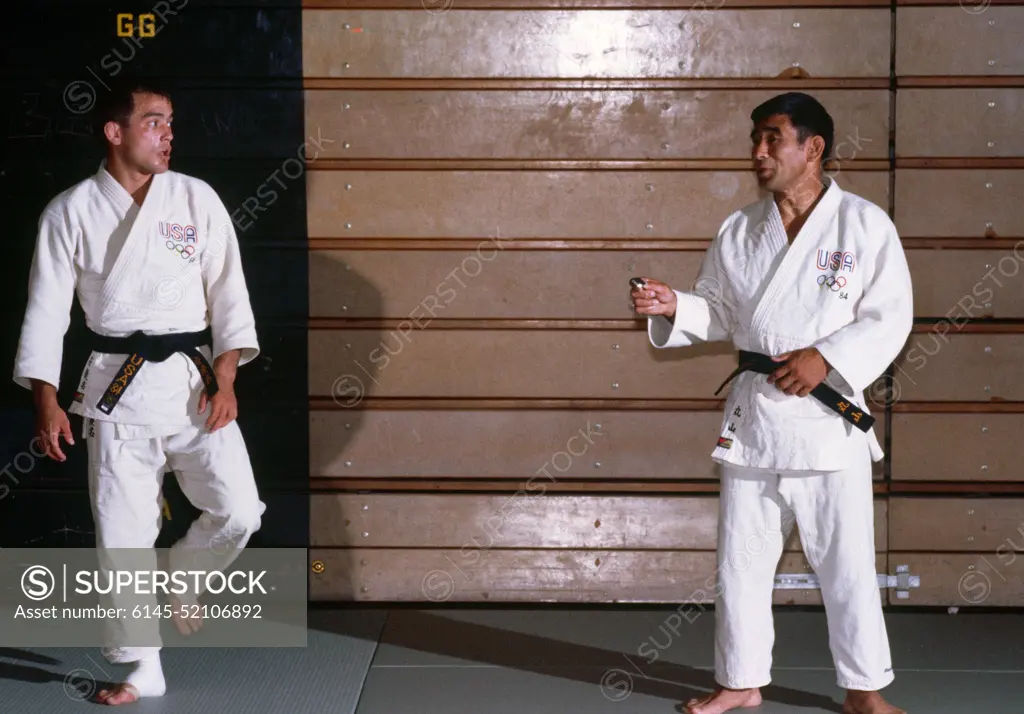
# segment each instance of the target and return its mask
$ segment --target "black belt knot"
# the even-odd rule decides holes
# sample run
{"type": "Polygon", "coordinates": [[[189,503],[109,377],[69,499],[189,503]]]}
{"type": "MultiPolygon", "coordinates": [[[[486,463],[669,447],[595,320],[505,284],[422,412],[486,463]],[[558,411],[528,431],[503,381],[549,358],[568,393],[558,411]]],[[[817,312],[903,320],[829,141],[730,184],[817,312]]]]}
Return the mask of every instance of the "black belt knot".
{"type": "MultiPolygon", "coordinates": [[[[828,385],[822,382],[813,389],[810,394],[863,432],[868,432],[875,422],[875,418],[828,385]]],[[[715,392],[716,397],[722,389],[737,376],[746,371],[769,375],[784,364],[774,361],[770,356],[750,351],[740,350],[738,357],[739,366],[728,377],[715,392]]]]}
{"type": "Polygon", "coordinates": [[[124,392],[146,361],[163,362],[176,353],[182,353],[189,357],[198,368],[207,394],[211,397],[217,393],[218,387],[212,366],[198,348],[211,344],[211,332],[208,328],[203,331],[152,335],[137,331],[125,337],[116,337],[101,335],[89,329],[90,347],[94,352],[113,354],[127,354],[127,358],[97,404],[97,408],[105,414],[111,413],[124,392]]]}

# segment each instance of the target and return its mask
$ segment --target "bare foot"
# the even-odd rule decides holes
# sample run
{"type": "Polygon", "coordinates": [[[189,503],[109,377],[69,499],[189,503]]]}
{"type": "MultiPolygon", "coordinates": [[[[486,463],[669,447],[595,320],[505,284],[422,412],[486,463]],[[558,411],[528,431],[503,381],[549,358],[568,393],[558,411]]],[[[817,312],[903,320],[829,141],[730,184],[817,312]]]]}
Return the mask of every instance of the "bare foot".
{"type": "Polygon", "coordinates": [[[719,689],[714,693],[702,699],[692,699],[688,701],[683,711],[687,714],[718,714],[738,708],[750,708],[759,706],[763,701],[758,688],[737,690],[727,689],[719,689]]]}
{"type": "Polygon", "coordinates": [[[160,697],[166,693],[166,683],[162,670],[159,653],[134,662],[133,670],[124,681],[111,690],[105,689],[99,692],[96,699],[98,703],[110,705],[119,705],[133,703],[144,697],[160,697]]]}
{"type": "Polygon", "coordinates": [[[849,690],[843,708],[843,714],[906,714],[905,711],[887,703],[878,691],[872,692],[849,690]]]}
{"type": "Polygon", "coordinates": [[[126,683],[118,684],[113,690],[101,690],[97,697],[98,702],[103,704],[112,705],[130,704],[138,700],[141,696],[138,691],[133,685],[126,683]]]}
{"type": "Polygon", "coordinates": [[[201,610],[197,603],[184,604],[174,596],[169,596],[169,604],[171,605],[172,619],[175,625],[181,634],[187,636],[199,631],[202,626],[201,610]]]}

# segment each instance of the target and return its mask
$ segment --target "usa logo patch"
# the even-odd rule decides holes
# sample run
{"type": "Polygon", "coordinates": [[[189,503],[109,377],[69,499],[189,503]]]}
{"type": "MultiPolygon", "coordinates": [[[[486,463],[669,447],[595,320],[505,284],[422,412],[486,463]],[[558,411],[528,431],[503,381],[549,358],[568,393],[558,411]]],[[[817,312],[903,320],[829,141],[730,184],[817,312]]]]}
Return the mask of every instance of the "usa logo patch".
{"type": "Polygon", "coordinates": [[[194,260],[193,256],[198,239],[198,233],[195,226],[159,221],[159,234],[164,238],[167,249],[177,254],[183,259],[189,260],[190,264],[194,260]]]}

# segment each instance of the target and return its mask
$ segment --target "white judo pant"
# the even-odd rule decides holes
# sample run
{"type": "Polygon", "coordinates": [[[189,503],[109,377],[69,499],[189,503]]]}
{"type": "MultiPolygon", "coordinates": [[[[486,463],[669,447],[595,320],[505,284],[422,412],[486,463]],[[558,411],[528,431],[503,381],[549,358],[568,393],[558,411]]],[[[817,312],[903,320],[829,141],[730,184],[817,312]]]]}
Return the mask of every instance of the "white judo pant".
{"type": "Polygon", "coordinates": [[[863,457],[848,470],[836,472],[785,471],[777,472],[723,464],[718,529],[718,592],[716,597],[715,680],[723,687],[741,689],[761,687],[769,684],[774,636],[772,609],[773,586],[786,535],[782,525],[795,519],[807,560],[819,578],[827,619],[829,642],[840,688],[873,691],[889,685],[894,677],[876,570],[872,473],[870,455],[865,447],[863,457]]]}
{"type": "MultiPolygon", "coordinates": [[[[234,561],[253,533],[259,529],[265,506],[259,498],[249,456],[237,420],[211,434],[205,429],[207,415],[197,415],[193,425],[171,435],[146,438],[119,439],[113,423],[85,418],[84,430],[88,447],[89,485],[102,578],[108,577],[105,570],[128,564],[134,569],[179,571],[200,570],[207,572],[225,569],[234,561]],[[158,563],[154,548],[162,523],[162,477],[167,468],[173,469],[183,493],[201,513],[184,536],[170,548],[170,563],[158,563]],[[106,549],[136,549],[130,552],[106,549]]],[[[104,656],[113,663],[133,662],[160,650],[159,626],[166,618],[132,618],[130,614],[124,620],[104,620],[104,656]]],[[[158,608],[156,595],[139,595],[132,592],[101,597],[101,606],[125,608],[128,614],[137,606],[158,608]]],[[[195,601],[188,596],[199,594],[190,586],[188,595],[181,597],[185,604],[195,601]]]]}

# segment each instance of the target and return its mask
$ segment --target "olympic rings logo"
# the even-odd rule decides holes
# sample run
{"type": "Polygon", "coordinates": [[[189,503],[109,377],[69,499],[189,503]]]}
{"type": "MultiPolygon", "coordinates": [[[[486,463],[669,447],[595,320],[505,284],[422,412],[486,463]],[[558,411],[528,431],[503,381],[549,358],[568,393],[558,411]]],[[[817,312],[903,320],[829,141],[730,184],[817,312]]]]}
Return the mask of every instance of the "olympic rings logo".
{"type": "Polygon", "coordinates": [[[841,290],[847,283],[845,277],[839,276],[841,277],[819,275],[817,279],[817,285],[827,287],[834,292],[841,290]]]}
{"type": "Polygon", "coordinates": [[[181,254],[182,259],[187,259],[193,255],[195,247],[191,245],[185,246],[176,243],[168,239],[165,244],[168,249],[181,254]]]}

